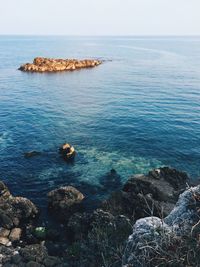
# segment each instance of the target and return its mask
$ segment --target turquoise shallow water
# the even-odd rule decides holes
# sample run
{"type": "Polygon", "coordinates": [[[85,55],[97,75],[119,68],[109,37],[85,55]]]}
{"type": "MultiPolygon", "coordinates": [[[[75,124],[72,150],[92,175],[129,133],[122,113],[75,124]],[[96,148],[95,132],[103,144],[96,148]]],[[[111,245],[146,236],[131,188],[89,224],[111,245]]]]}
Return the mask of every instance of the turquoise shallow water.
{"type": "Polygon", "coordinates": [[[0,36],[0,178],[7,182],[13,192],[30,198],[41,207],[46,205],[46,193],[50,190],[61,185],[73,184],[82,190],[89,200],[100,199],[119,186],[131,175],[137,173],[146,173],[149,169],[160,166],[167,165],[186,171],[193,178],[200,176],[200,38],[196,37],[169,38],[147,37],[134,38],[120,37],[31,37],[0,36]],[[105,63],[96,68],[78,71],[49,74],[36,74],[24,73],[17,70],[20,64],[32,61],[35,56],[41,56],[61,58],[97,58],[106,59],[105,63]],[[75,162],[67,165],[59,156],[57,149],[65,140],[74,145],[78,153],[75,162]],[[29,159],[23,158],[23,153],[30,150],[41,151],[43,155],[29,159]],[[110,177],[106,175],[113,167],[119,175],[115,183],[109,181],[110,177]]]}

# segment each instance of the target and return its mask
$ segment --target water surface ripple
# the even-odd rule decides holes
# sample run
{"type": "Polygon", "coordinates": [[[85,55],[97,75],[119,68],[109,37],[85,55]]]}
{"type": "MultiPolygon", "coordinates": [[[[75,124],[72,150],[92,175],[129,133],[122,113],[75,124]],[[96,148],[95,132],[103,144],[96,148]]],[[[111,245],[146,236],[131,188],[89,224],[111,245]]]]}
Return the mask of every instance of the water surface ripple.
{"type": "Polygon", "coordinates": [[[1,36],[0,41],[0,173],[1,177],[11,188],[15,194],[29,197],[41,207],[45,206],[46,192],[60,185],[72,184],[84,191],[89,199],[101,198],[116,186],[111,183],[105,184],[107,174],[113,167],[120,176],[120,183],[126,181],[129,176],[135,173],[143,173],[154,167],[167,165],[187,171],[192,178],[198,177],[200,170],[200,38],[189,37],[175,38],[146,38],[70,37],[31,37],[1,36]],[[51,74],[36,74],[24,73],[17,70],[20,64],[31,61],[36,56],[41,56],[63,58],[100,58],[109,60],[97,68],[72,72],[67,72],[51,74]],[[77,157],[74,164],[67,164],[58,156],[57,149],[64,141],[72,143],[78,152],[77,157]],[[23,158],[23,153],[30,150],[41,151],[43,155],[29,159],[23,158]]]}

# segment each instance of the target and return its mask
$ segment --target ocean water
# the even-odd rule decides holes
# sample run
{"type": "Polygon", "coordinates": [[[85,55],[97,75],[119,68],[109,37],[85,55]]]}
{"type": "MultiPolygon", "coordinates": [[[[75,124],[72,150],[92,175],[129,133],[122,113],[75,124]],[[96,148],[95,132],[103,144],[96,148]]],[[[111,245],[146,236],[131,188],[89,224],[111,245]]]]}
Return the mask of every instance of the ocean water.
{"type": "Polygon", "coordinates": [[[47,192],[61,185],[74,185],[84,192],[90,203],[103,198],[111,191],[121,186],[132,174],[141,173],[146,173],[153,168],[166,165],[182,170],[187,171],[192,180],[200,177],[200,37],[84,37],[0,36],[0,178],[6,182],[14,194],[29,197],[41,208],[45,208],[47,192]],[[46,74],[34,73],[24,73],[16,69],[22,64],[31,61],[37,56],[64,58],[97,58],[105,60],[103,64],[93,69],[88,69],[72,72],[66,72],[46,74]],[[58,153],[59,146],[65,141],[73,144],[78,153],[74,162],[70,164],[63,161],[58,153]],[[25,159],[23,153],[32,150],[43,152],[40,156],[25,159]],[[113,182],[108,174],[113,167],[117,172],[117,177],[113,182]]]}

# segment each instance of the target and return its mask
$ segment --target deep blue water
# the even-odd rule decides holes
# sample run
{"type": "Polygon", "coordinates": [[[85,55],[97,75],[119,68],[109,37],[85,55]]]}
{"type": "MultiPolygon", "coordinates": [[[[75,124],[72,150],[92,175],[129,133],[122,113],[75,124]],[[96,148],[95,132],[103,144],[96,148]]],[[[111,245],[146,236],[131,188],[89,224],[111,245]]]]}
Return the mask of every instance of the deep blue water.
{"type": "Polygon", "coordinates": [[[0,176],[10,187],[13,193],[31,198],[36,203],[41,207],[45,205],[46,193],[50,190],[61,185],[73,184],[85,192],[88,198],[100,198],[115,186],[111,183],[103,184],[110,169],[114,168],[120,176],[122,184],[131,175],[137,173],[145,173],[152,168],[165,165],[171,166],[188,172],[191,177],[196,179],[200,174],[200,38],[196,37],[169,38],[150,37],[131,38],[119,37],[83,37],[31,37],[1,36],[0,41],[0,176]],[[21,64],[32,61],[35,56],[41,56],[61,58],[98,58],[109,60],[97,68],[71,72],[66,72],[50,74],[36,74],[24,73],[16,70],[21,64]],[[66,164],[60,157],[57,151],[59,146],[66,141],[74,145],[78,153],[74,164],[66,164]],[[41,156],[25,160],[23,153],[31,150],[35,150],[43,152],[41,156]]]}

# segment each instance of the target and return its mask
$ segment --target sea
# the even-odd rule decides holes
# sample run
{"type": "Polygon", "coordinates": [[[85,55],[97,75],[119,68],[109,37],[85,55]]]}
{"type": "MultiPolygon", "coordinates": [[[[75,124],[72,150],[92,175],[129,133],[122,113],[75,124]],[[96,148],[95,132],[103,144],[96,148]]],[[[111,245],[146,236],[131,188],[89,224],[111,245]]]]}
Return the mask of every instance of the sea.
{"type": "Polygon", "coordinates": [[[6,183],[14,195],[29,197],[40,209],[45,209],[47,202],[47,195],[49,191],[64,185],[73,185],[84,193],[89,206],[94,205],[106,197],[114,190],[121,188],[128,178],[135,174],[146,173],[153,168],[168,166],[187,172],[191,180],[197,180],[200,176],[200,37],[177,37],[115,36],[111,37],[37,36],[0,36],[0,179],[6,183]],[[97,67],[70,72],[46,73],[26,73],[18,70],[19,66],[25,63],[30,62],[37,56],[55,58],[75,58],[79,59],[90,58],[103,60],[103,64],[97,67]],[[58,152],[59,146],[66,142],[72,144],[77,152],[74,162],[65,162],[58,152]],[[28,159],[24,157],[24,153],[35,150],[42,154],[28,159]],[[116,172],[113,176],[113,168],[116,172]]]}

